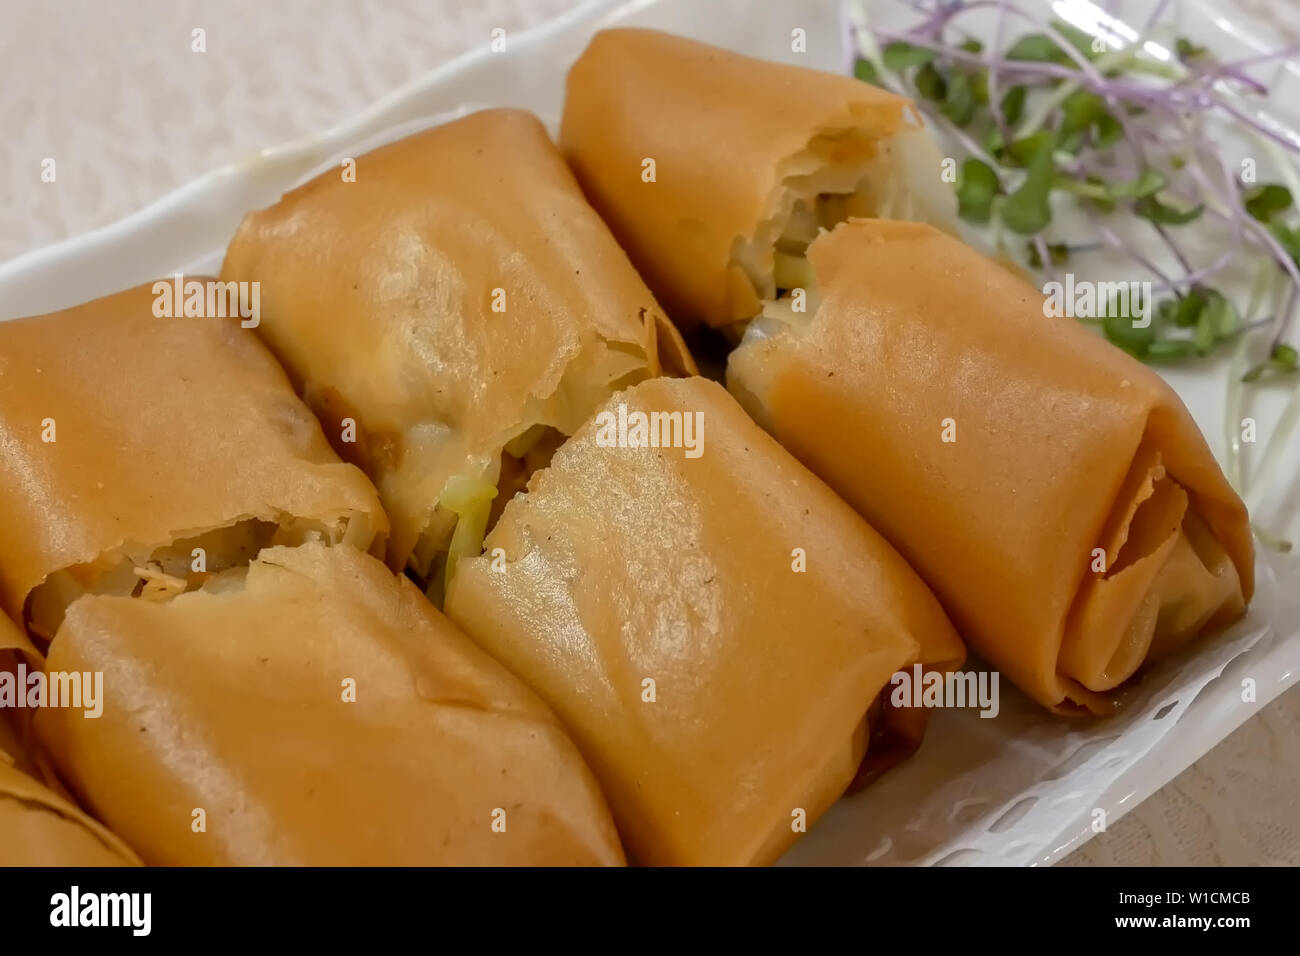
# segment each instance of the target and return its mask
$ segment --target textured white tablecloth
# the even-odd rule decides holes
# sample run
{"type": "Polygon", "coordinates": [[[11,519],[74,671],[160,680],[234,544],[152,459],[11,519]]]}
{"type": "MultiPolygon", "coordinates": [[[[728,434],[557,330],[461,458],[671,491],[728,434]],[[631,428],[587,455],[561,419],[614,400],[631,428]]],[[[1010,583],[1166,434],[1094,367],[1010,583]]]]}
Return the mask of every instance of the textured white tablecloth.
{"type": "MultiPolygon", "coordinates": [[[[196,176],[261,148],[320,130],[347,117],[404,82],[488,40],[493,27],[514,31],[550,18],[570,6],[568,0],[45,0],[0,0],[0,260],[113,221],[196,176]],[[41,183],[41,162],[49,156],[57,161],[57,183],[41,183]],[[191,52],[192,30],[206,30],[207,54],[191,52]]],[[[1072,855],[1066,864],[1300,864],[1300,686],[1281,697],[1122,821],[1072,855]]],[[[1300,5],[1293,0],[1226,0],[1277,26],[1280,44],[1300,39],[1300,5]]]]}

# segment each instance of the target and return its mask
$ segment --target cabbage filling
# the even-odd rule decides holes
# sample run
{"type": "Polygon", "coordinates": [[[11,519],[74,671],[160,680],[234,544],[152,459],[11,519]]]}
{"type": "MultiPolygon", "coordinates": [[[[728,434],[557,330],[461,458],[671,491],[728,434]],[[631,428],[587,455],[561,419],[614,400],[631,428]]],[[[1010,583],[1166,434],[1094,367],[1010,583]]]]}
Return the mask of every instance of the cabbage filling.
{"type": "Polygon", "coordinates": [[[375,542],[375,533],[366,514],[351,514],[332,523],[286,515],[280,522],[250,517],[154,548],[130,542],[84,563],[52,572],[26,599],[25,617],[30,633],[46,641],[53,640],[69,606],[84,594],[131,597],[163,603],[180,594],[201,588],[223,571],[246,567],[262,549],[279,545],[295,546],[313,541],[352,546],[367,552],[375,542]]]}
{"type": "Polygon", "coordinates": [[[427,596],[439,607],[461,559],[481,555],[484,540],[510,499],[517,493],[524,491],[531,476],[549,465],[552,455],[567,438],[565,433],[551,426],[535,424],[522,430],[506,443],[492,468],[481,475],[457,475],[449,479],[438,500],[432,519],[419,540],[407,571],[418,582],[423,583],[427,596]]]}
{"type": "MultiPolygon", "coordinates": [[[[955,231],[955,201],[951,188],[935,174],[942,158],[920,124],[909,124],[891,138],[876,142],[857,127],[825,131],[813,137],[804,149],[787,160],[779,171],[780,183],[768,201],[767,214],[749,239],[737,239],[732,248],[730,292],[734,322],[721,330],[732,346],[740,342],[751,320],[767,311],[765,306],[801,290],[810,294],[815,284],[806,249],[822,233],[851,218],[886,218],[927,222],[951,232],[955,231]]],[[[813,307],[809,302],[803,315],[811,314],[813,307]]]]}
{"type": "Polygon", "coordinates": [[[643,309],[640,316],[646,335],[644,344],[605,340],[583,350],[566,370],[555,390],[545,397],[533,396],[521,410],[521,423],[500,438],[499,451],[469,460],[463,468],[446,480],[407,563],[407,573],[439,608],[461,559],[481,554],[483,542],[511,498],[525,489],[533,473],[547,467],[555,451],[614,393],[656,375],[690,375],[697,371],[681,336],[666,318],[643,309]]]}

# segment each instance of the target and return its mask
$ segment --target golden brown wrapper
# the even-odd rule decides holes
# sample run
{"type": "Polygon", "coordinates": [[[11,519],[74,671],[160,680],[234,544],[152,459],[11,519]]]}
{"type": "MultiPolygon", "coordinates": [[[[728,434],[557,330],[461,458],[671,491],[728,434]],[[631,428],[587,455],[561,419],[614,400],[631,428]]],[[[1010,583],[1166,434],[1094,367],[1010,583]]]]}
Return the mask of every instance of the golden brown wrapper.
{"type": "MultiPolygon", "coordinates": [[[[21,685],[20,675],[45,670],[45,658],[26,633],[0,611],[0,680],[12,681],[16,692],[21,685]],[[20,671],[20,664],[27,670],[20,671]]],[[[32,713],[30,708],[14,706],[6,710],[6,702],[0,694],[0,760],[7,758],[19,770],[39,777],[43,776],[38,766],[27,754],[27,743],[32,713]]]]}
{"type": "Polygon", "coordinates": [[[126,845],[71,804],[8,762],[5,754],[0,753],[0,866],[58,866],[103,867],[139,865],[139,861],[126,845]]]}
{"type": "Polygon", "coordinates": [[[965,245],[925,225],[855,220],[822,237],[809,249],[821,304],[803,325],[754,326],[728,363],[731,389],[786,447],[834,488],[899,549],[938,595],[966,641],[1043,705],[1064,712],[1108,713],[1117,705],[1117,690],[1144,663],[1240,617],[1253,591],[1253,548],[1245,507],[1227,483],[1185,406],[1160,377],[1071,318],[1045,317],[1043,294],[965,245]]]}
{"type": "Polygon", "coordinates": [[[394,576],[381,562],[354,549],[308,545],[267,549],[247,570],[247,577],[158,604],[120,597],[86,596],[73,605],[50,651],[50,669],[103,671],[104,709],[98,720],[65,710],[42,710],[35,719],[37,736],[71,789],[151,864],[467,865],[621,864],[623,854],[602,796],[576,749],[545,705],[435,610],[408,579],[394,576]],[[204,832],[196,832],[196,808],[204,810],[204,832]]]}
{"type": "MultiPolygon", "coordinates": [[[[242,522],[319,526],[322,532],[368,547],[387,530],[387,522],[373,487],[359,470],[337,459],[319,426],[263,345],[235,319],[155,316],[153,286],[144,285],[58,313],[0,323],[0,581],[0,608],[17,620],[33,623],[29,595],[55,572],[71,568],[80,584],[87,584],[111,552],[141,558],[160,548],[242,522]]],[[[189,569],[191,548],[174,557],[189,569]]],[[[217,571],[218,555],[210,555],[208,571],[217,571]]],[[[48,614],[56,627],[61,606],[48,614]]],[[[234,553],[229,560],[245,560],[252,555],[234,553]]]]}
{"type": "Polygon", "coordinates": [[[335,446],[374,478],[393,522],[388,561],[397,570],[406,565],[422,534],[435,522],[435,505],[454,476],[485,477],[492,484],[504,444],[537,423],[571,433],[613,388],[667,370],[695,368],[678,335],[580,190],[539,121],[529,113],[490,109],[415,135],[356,158],[355,182],[334,169],[285,195],[275,206],[247,215],[227,252],[222,278],[261,281],[263,318],[259,331],[288,369],[334,441],[341,435],[346,417],[356,421],[356,442],[335,446]]]}
{"type": "Polygon", "coordinates": [[[44,656],[29,638],[27,634],[5,615],[0,614],[0,665],[13,661],[23,660],[30,666],[44,668],[44,656]]]}
{"type": "Polygon", "coordinates": [[[565,722],[604,789],[631,860],[644,864],[759,864],[772,861],[797,838],[798,810],[810,824],[845,790],[862,763],[870,731],[865,714],[894,671],[923,655],[960,663],[965,652],[933,596],[898,555],[836,496],[763,433],[719,385],[701,378],[647,380],[611,398],[602,410],[703,416],[701,455],[689,458],[685,447],[621,447],[598,444],[611,437],[600,414],[581,429],[507,506],[481,557],[467,561],[448,591],[447,614],[542,696],[565,722]],[[807,570],[795,570],[802,548],[807,570]]]}
{"type": "MultiPolygon", "coordinates": [[[[98,867],[138,865],[138,859],[119,839],[72,804],[42,784],[26,771],[33,766],[22,747],[18,722],[5,719],[10,716],[0,710],[0,866],[77,866],[98,867]]],[[[4,615],[0,613],[0,671],[11,670],[7,660],[16,650],[30,667],[40,667],[43,662],[41,655],[22,632],[4,615]]]]}
{"type": "Polygon", "coordinates": [[[952,193],[934,174],[941,157],[926,137],[908,100],[854,78],[751,58],[699,42],[651,30],[620,28],[599,32],[568,73],[560,145],[590,201],[606,220],[642,275],[679,324],[719,327],[757,314],[772,263],[771,235],[756,250],[743,248],[769,220],[782,218],[783,190],[812,184],[811,196],[829,184],[815,182],[819,171],[856,156],[869,161],[864,214],[923,219],[945,225],[956,220],[952,193]],[[654,160],[654,182],[647,182],[646,160],[654,160]]]}

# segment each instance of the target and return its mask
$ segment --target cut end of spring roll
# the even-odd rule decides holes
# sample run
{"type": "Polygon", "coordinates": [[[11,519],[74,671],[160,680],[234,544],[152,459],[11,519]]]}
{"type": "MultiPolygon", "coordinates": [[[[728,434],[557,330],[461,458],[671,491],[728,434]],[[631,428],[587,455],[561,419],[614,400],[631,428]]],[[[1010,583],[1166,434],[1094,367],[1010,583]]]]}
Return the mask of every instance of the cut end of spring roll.
{"type": "Polygon", "coordinates": [[[895,671],[919,659],[961,661],[965,652],[933,596],[895,552],[843,502],[759,429],[719,385],[701,378],[659,378],[614,395],[506,507],[481,557],[466,560],[448,592],[447,613],[480,644],[537,690],[567,725],[604,789],[631,859],[642,864],[758,864],[772,861],[845,790],[862,766],[876,728],[868,713],[895,671]]]}
{"type": "Polygon", "coordinates": [[[753,318],[764,300],[802,284],[806,246],[819,232],[850,216],[875,216],[928,221],[955,230],[957,202],[937,173],[942,159],[908,100],[853,78],[750,58],[688,39],[645,29],[612,29],[599,32],[569,72],[560,144],[592,204],[598,209],[677,322],[722,328],[753,318]]]}
{"type": "Polygon", "coordinates": [[[356,549],[306,545],[265,550],[243,574],[229,571],[202,589],[161,605],[118,597],[85,596],[72,606],[48,657],[51,671],[103,673],[103,714],[91,720],[74,710],[45,708],[35,718],[36,737],[73,793],[152,865],[507,865],[622,864],[622,851],[602,795],[571,741],[544,703],[435,611],[412,583],[356,549]]]}
{"type": "Polygon", "coordinates": [[[408,568],[436,594],[461,555],[478,554],[484,532],[505,502],[611,392],[652,375],[691,373],[695,366],[681,339],[581,191],[538,119],[517,110],[490,110],[397,141],[323,174],[245,219],[227,252],[222,278],[261,282],[263,318],[258,330],[289,371],[341,455],[361,466],[375,481],[394,524],[387,557],[393,569],[408,568]]]}
{"type": "Polygon", "coordinates": [[[67,605],[84,593],[127,594],[160,601],[201,585],[208,575],[245,563],[263,547],[318,539],[381,551],[388,524],[374,489],[358,469],[339,460],[279,366],[251,331],[230,318],[155,315],[155,287],[147,284],[55,314],[0,323],[0,578],[0,609],[26,624],[37,638],[52,639],[67,605]]]}
{"type": "Polygon", "coordinates": [[[1071,318],[1045,316],[1043,294],[967,246],[923,224],[853,220],[813,243],[809,255],[817,291],[816,307],[799,313],[783,302],[769,307],[729,358],[728,385],[755,418],[894,543],[936,592],[966,641],[1044,705],[1062,712],[1110,713],[1124,684],[1141,666],[1241,617],[1253,591],[1253,547],[1245,506],[1231,489],[1186,408],[1163,379],[1071,318]]]}

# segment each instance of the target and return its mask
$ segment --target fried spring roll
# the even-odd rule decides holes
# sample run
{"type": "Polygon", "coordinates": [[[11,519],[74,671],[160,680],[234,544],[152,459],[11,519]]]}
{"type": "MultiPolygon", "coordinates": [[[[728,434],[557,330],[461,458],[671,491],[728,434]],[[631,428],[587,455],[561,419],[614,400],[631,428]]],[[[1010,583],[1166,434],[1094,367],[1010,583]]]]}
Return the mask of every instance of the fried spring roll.
{"type": "Polygon", "coordinates": [[[124,843],[73,805],[12,765],[7,754],[0,752],[0,867],[53,866],[106,867],[139,865],[139,861],[124,843]]]}
{"type": "Polygon", "coordinates": [[[623,859],[614,826],[596,783],[554,715],[522,684],[472,643],[426,601],[413,584],[358,550],[310,544],[267,549],[248,568],[227,571],[202,589],[160,604],[113,596],[86,596],[73,604],[48,657],[51,671],[102,671],[105,702],[98,720],[67,710],[44,709],[34,718],[37,737],[71,790],[151,865],[452,865],[621,864],[623,859]]]}
{"type": "Polygon", "coordinates": [[[1143,664],[1241,617],[1253,591],[1253,546],[1245,507],[1226,481],[1184,404],[1159,376],[1072,319],[1046,317],[1041,293],[963,244],[925,225],[855,220],[818,239],[809,250],[820,305],[803,315],[781,308],[753,324],[728,363],[728,385],[754,416],[890,540],[935,590],[964,639],[1042,704],[1057,711],[1107,713],[1117,704],[1117,691],[1143,664]]]}
{"type": "Polygon", "coordinates": [[[410,137],[357,158],[354,178],[333,169],[283,197],[278,204],[247,216],[227,252],[222,278],[261,282],[262,334],[293,376],[342,455],[360,464],[375,481],[394,524],[387,558],[394,569],[409,568],[436,593],[460,555],[478,554],[485,529],[505,501],[611,391],[664,371],[693,372],[694,366],[679,337],[579,188],[537,118],[519,111],[492,109],[410,137]]]}
{"type": "Polygon", "coordinates": [[[762,864],[773,860],[842,793],[859,771],[882,727],[867,716],[895,671],[919,659],[959,666],[965,652],[936,601],[903,560],[838,498],[765,435],[719,385],[701,378],[659,378],[617,394],[506,507],[481,557],[466,560],[448,592],[447,613],[472,637],[538,691],[567,725],[604,789],[631,860],[645,864],[762,864]]]}
{"type": "Polygon", "coordinates": [[[27,740],[33,711],[23,706],[28,692],[23,675],[45,670],[45,657],[25,632],[4,614],[0,612],[0,760],[7,758],[18,770],[39,777],[43,774],[28,755],[27,740]]]}
{"type": "Polygon", "coordinates": [[[679,324],[724,327],[758,315],[762,301],[804,284],[804,250],[819,230],[851,215],[917,219],[954,229],[956,206],[952,190],[938,175],[942,159],[908,100],[853,78],[754,59],[683,38],[644,29],[613,29],[600,32],[569,72],[560,144],[590,201],[604,217],[642,275],[679,324]]]}
{"type": "Polygon", "coordinates": [[[339,460],[274,359],[252,333],[231,319],[155,317],[153,286],[145,285],[55,314],[0,323],[0,597],[0,608],[44,640],[53,638],[67,604],[85,592],[134,594],[159,601],[198,585],[209,574],[246,561],[264,545],[320,539],[379,549],[388,524],[374,489],[358,469],[339,460]]]}
{"type": "MultiPolygon", "coordinates": [[[[140,861],[121,841],[99,824],[22,769],[28,763],[20,740],[21,730],[6,718],[5,711],[16,704],[0,693],[0,759],[0,866],[81,866],[102,867],[136,865],[140,861]]],[[[6,615],[0,614],[0,678],[6,688],[25,693],[26,687],[18,688],[12,663],[15,655],[38,669],[43,663],[42,655],[6,615]]]]}

